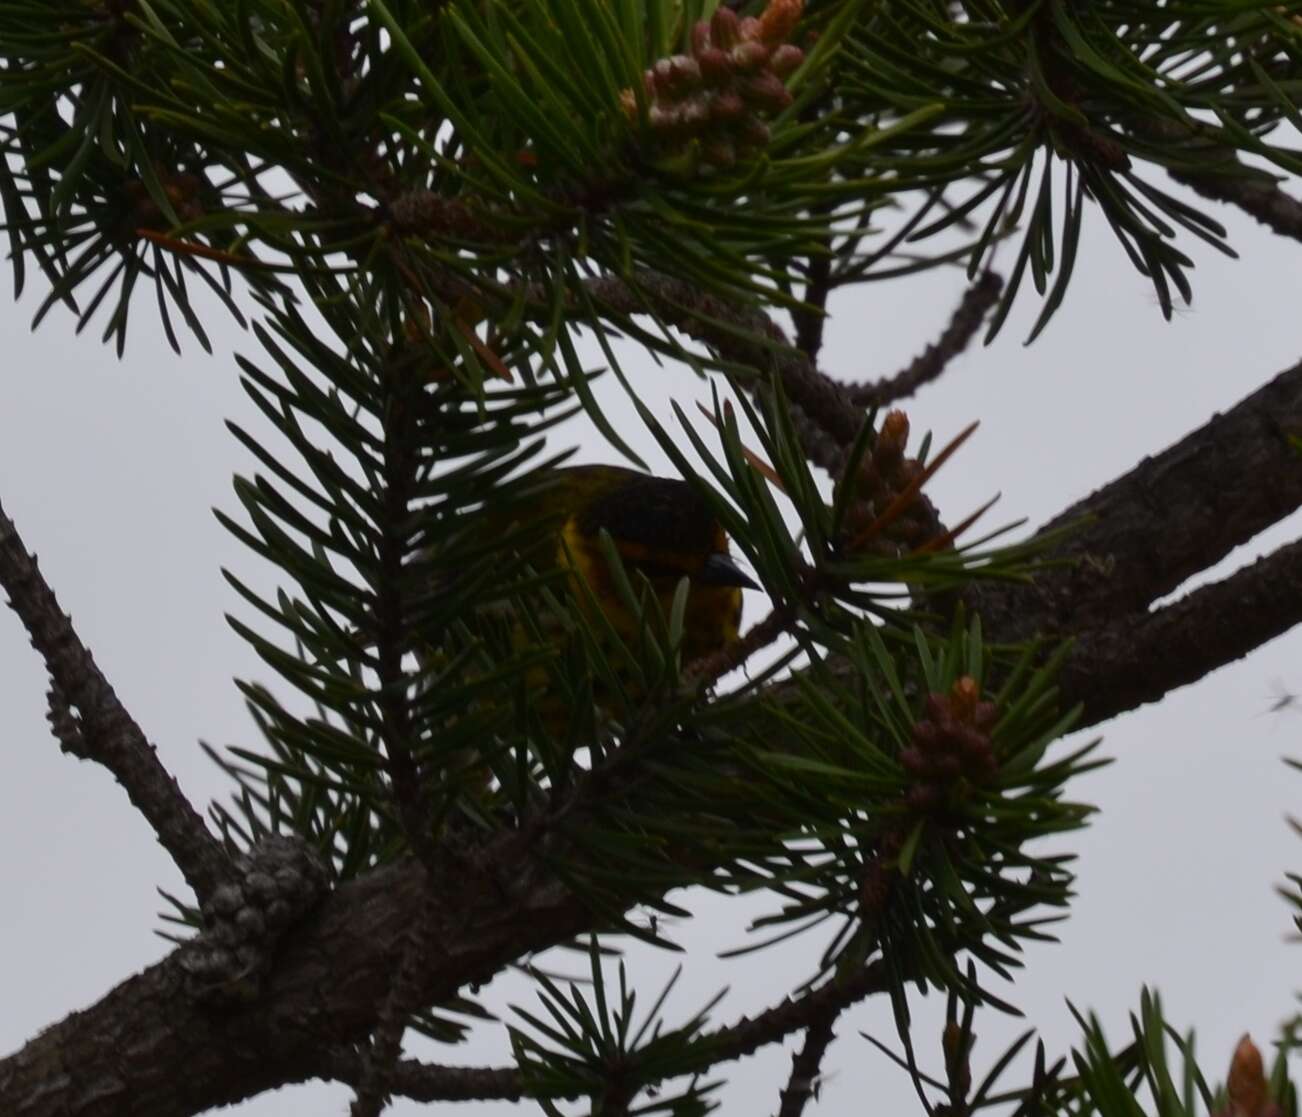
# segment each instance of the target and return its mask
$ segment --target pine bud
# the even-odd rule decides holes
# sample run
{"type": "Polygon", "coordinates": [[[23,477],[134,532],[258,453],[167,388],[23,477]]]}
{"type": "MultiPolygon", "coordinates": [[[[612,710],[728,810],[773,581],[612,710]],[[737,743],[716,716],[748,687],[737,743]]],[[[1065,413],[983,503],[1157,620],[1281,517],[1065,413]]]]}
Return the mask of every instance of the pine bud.
{"type": "Polygon", "coordinates": [[[796,70],[804,61],[804,52],[798,47],[789,43],[785,43],[778,46],[771,54],[769,60],[769,65],[772,71],[779,77],[784,79],[796,70]]]}
{"type": "Polygon", "coordinates": [[[749,113],[738,122],[736,132],[738,143],[753,148],[762,148],[768,144],[771,134],[769,127],[753,113],[749,113]]]}
{"type": "Polygon", "coordinates": [[[736,148],[732,141],[725,136],[714,136],[702,142],[701,153],[703,161],[714,167],[721,169],[729,169],[737,163],[737,155],[736,148]]]}
{"type": "Polygon", "coordinates": [[[765,70],[744,79],[738,84],[742,95],[752,106],[767,112],[778,112],[790,105],[793,99],[791,94],[779,78],[770,71],[765,70]]]}
{"type": "Polygon", "coordinates": [[[715,46],[708,46],[697,54],[697,60],[704,82],[711,86],[719,86],[733,77],[733,66],[729,53],[715,46]]]}
{"type": "Polygon", "coordinates": [[[691,50],[693,55],[699,58],[702,53],[711,48],[710,26],[706,20],[699,20],[693,25],[691,33],[691,50]]]}
{"type": "Polygon", "coordinates": [[[755,40],[741,42],[727,54],[737,72],[744,74],[756,73],[768,62],[770,54],[770,48],[763,43],[755,40]]]}
{"type": "Polygon", "coordinates": [[[711,117],[716,121],[724,124],[731,123],[741,118],[747,111],[745,103],[734,90],[724,90],[710,98],[711,117]]]}
{"type": "Polygon", "coordinates": [[[760,36],[766,43],[775,44],[789,39],[799,20],[803,9],[803,0],[771,0],[760,18],[760,36]]]}
{"type": "Polygon", "coordinates": [[[740,21],[737,15],[728,7],[722,5],[716,9],[711,18],[710,25],[710,32],[712,41],[715,45],[724,49],[731,49],[740,39],[740,21]]]}

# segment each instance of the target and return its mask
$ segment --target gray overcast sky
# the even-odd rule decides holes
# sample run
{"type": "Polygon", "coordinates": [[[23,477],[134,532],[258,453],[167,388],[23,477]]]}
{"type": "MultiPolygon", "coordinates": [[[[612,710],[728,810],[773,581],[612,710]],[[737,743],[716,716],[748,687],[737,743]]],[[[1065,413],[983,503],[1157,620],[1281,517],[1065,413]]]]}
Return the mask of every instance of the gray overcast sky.
{"type": "MultiPolygon", "coordinates": [[[[252,464],[222,426],[227,417],[258,426],[237,382],[233,350],[259,360],[256,344],[215,307],[205,318],[217,355],[208,359],[192,340],[179,360],[167,348],[150,298],[139,298],[125,361],[98,343],[99,322],[77,339],[60,309],[32,336],[27,326],[42,291],[30,291],[19,306],[4,298],[5,358],[0,376],[0,498],[103,668],[192,799],[204,803],[229,789],[196,744],[256,743],[231,676],[269,676],[221,618],[241,606],[218,572],[227,565],[254,582],[269,573],[218,526],[209,508],[235,509],[229,477],[252,464]]],[[[1058,1051],[1076,1038],[1064,1000],[1098,1011],[1117,1041],[1145,983],[1160,989],[1177,1024],[1197,1026],[1207,1072],[1221,1076],[1234,1041],[1246,1030],[1265,1041],[1295,1005],[1298,947],[1285,944],[1289,909],[1272,891],[1287,870],[1302,867],[1302,847],[1283,822],[1302,786],[1280,756],[1302,756],[1302,716],[1264,715],[1277,685],[1302,691],[1302,634],[1295,631],[1197,685],[1102,727],[1105,753],[1118,761],[1071,790],[1102,809],[1091,829],[1057,846],[1079,852],[1079,898],[1057,946],[1036,948],[1012,997],[1058,1051]]],[[[957,361],[946,378],[906,405],[917,433],[929,428],[943,441],[976,417],[982,428],[928,489],[951,522],[1001,490],[991,522],[1027,517],[1033,526],[1232,404],[1302,356],[1297,304],[1298,248],[1219,208],[1243,260],[1230,263],[1195,242],[1195,308],[1164,324],[1142,278],[1132,273],[1097,212],[1089,212],[1079,267],[1064,310],[1033,347],[1021,347],[1036,301],[1028,292],[998,341],[957,361]]],[[[0,1050],[8,1051],[163,954],[155,888],[184,888],[147,828],[103,770],[60,755],[44,724],[44,673],[11,612],[0,612],[0,703],[7,733],[5,778],[0,781],[0,909],[0,1050]]],[[[630,951],[631,974],[646,1004],[675,964],[686,967],[667,1014],[670,1024],[690,1014],[723,984],[732,990],[714,1017],[720,1025],[761,1007],[805,975],[817,938],[729,963],[713,955],[744,940],[746,920],[771,904],[688,897],[699,917],[681,930],[687,956],[630,951]]],[[[823,367],[848,380],[891,374],[932,339],[954,306],[963,278],[949,271],[844,292],[835,303],[823,367]]],[[[888,1010],[870,1002],[840,1021],[821,1113],[917,1112],[908,1082],[855,1033],[893,1037],[888,1010]]],[[[789,1060],[772,1049],[746,1063],[726,1066],[725,1112],[771,1113],[789,1060]]],[[[345,1113],[349,1092],[338,1086],[309,1085],[226,1111],[250,1116],[345,1113]]],[[[627,367],[669,423],[667,398],[709,400],[706,384],[633,358],[627,367]]],[[[978,1021],[977,1075],[1020,1026],[989,1013],[978,1021]]],[[[939,1066],[938,1003],[921,1006],[915,1040],[925,1065],[939,1066]]],[[[505,1044],[491,1037],[428,1056],[450,1062],[502,1062],[505,1044]]],[[[1302,533],[1297,516],[1227,559],[1219,574],[1302,533]]],[[[574,425],[555,440],[582,444],[580,460],[615,460],[586,426],[574,425]]],[[[603,389],[624,433],[638,426],[613,380],[603,389]]],[[[507,978],[486,991],[494,1006],[522,998],[520,980],[507,978]]],[[[517,1112],[516,1107],[479,1105],[474,1113],[517,1112]]],[[[582,960],[566,956],[556,966],[579,973],[582,960]]],[[[644,436],[649,462],[664,463],[644,436]]]]}

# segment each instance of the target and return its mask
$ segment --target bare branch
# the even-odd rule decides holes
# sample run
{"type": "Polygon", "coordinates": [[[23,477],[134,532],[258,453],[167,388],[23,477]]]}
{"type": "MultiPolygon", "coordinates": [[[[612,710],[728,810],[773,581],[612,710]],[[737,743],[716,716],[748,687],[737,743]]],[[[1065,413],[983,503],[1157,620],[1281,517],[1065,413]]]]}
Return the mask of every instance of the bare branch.
{"type": "Polygon", "coordinates": [[[801,1117],[809,1099],[815,1096],[822,1060],[834,1036],[833,1025],[836,1014],[830,1012],[826,1018],[810,1024],[806,1031],[804,1044],[793,1058],[791,1070],[786,1087],[780,1092],[780,1107],[777,1117],[801,1117]]]}
{"type": "Polygon", "coordinates": [[[1210,199],[1235,205],[1277,234],[1302,240],[1302,202],[1283,191],[1276,183],[1240,174],[1181,173],[1172,171],[1172,177],[1191,188],[1199,194],[1210,199]]]}
{"type": "MultiPolygon", "coordinates": [[[[423,1102],[454,1101],[520,1100],[526,1095],[523,1077],[517,1067],[468,1067],[437,1065],[410,1059],[401,1059],[392,1068],[388,1085],[392,1094],[423,1102]]],[[[365,1072],[363,1058],[351,1051],[339,1051],[330,1054],[322,1066],[322,1077],[357,1086],[365,1072]]]]}
{"type": "Polygon", "coordinates": [[[595,279],[588,286],[594,299],[623,315],[656,312],[661,319],[708,345],[724,359],[777,375],[787,396],[842,450],[854,442],[865,418],[865,409],[849,400],[843,387],[820,371],[807,356],[791,344],[783,330],[762,311],[702,291],[687,282],[644,269],[637,272],[634,287],[617,278],[595,279]]]}
{"type": "Polygon", "coordinates": [[[910,396],[923,386],[939,377],[951,361],[966,349],[988,313],[998,300],[1004,284],[1003,278],[993,271],[985,271],[964,293],[950,321],[938,339],[908,366],[893,376],[870,384],[848,386],[847,393],[854,402],[866,406],[883,406],[910,396]]]}
{"type": "Polygon", "coordinates": [[[0,506],[0,582],[51,677],[50,722],[64,752],[104,765],[125,789],[132,804],[141,812],[195,893],[202,901],[231,874],[229,858],[159,760],[153,747],[121,703],[76,632],[41,573],[34,557],[27,552],[12,522],[0,506]]]}

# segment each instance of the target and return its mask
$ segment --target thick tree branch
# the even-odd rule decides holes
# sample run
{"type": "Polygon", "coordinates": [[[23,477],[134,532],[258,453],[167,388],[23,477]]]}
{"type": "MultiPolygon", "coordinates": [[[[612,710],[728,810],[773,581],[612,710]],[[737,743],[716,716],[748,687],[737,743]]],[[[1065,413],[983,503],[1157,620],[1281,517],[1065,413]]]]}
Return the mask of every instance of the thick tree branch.
{"type": "Polygon", "coordinates": [[[1054,518],[1039,531],[1041,536],[1075,526],[1050,548],[1048,558],[1066,560],[1062,566],[1042,572],[1032,586],[985,583],[972,586],[964,597],[999,640],[1016,641],[1039,635],[1055,638],[1107,627],[1114,619],[1142,610],[1302,505],[1302,459],[1288,440],[1302,432],[1302,366],[1286,370],[1231,409],[1054,518]]]}
{"type": "MultiPolygon", "coordinates": [[[[525,1096],[526,1087],[522,1073],[515,1066],[493,1067],[467,1067],[430,1064],[411,1059],[401,1059],[391,1068],[388,1083],[391,1094],[423,1102],[508,1100],[517,1101],[525,1096]]],[[[331,1052],[322,1063],[321,1077],[355,1086],[359,1084],[365,1071],[363,1059],[352,1051],[331,1052]]]]}
{"type": "MultiPolygon", "coordinates": [[[[381,868],[337,890],[285,938],[260,996],[250,1002],[211,1008],[188,995],[182,950],[122,983],[92,1008],[66,1017],[0,1064],[0,1113],[40,1113],[44,1117],[116,1117],[127,1110],[141,1117],[182,1117],[323,1074],[322,1053],[327,1047],[359,1042],[376,1024],[406,946],[411,923],[421,910],[426,873],[413,861],[381,868]]],[[[494,851],[494,864],[512,870],[512,879],[493,883],[488,874],[467,875],[450,859],[432,890],[439,909],[430,929],[431,950],[417,979],[424,1004],[446,999],[467,982],[487,980],[505,964],[601,923],[578,898],[562,886],[534,876],[524,852],[504,844],[494,851]]]]}
{"type": "Polygon", "coordinates": [[[200,901],[206,898],[232,873],[230,860],[158,758],[152,745],[121,703],[76,632],[13,525],[0,506],[0,582],[49,673],[52,683],[50,699],[51,723],[64,751],[106,766],[126,791],[133,805],[142,813],[200,901]]]}
{"type": "Polygon", "coordinates": [[[1145,703],[1158,700],[1173,689],[1198,681],[1212,671],[1243,656],[1302,622],[1302,545],[1301,541],[1285,546],[1223,580],[1195,590],[1186,597],[1155,612],[1140,611],[1122,616],[1103,627],[1081,633],[1060,677],[1063,704],[1084,703],[1083,725],[1095,724],[1145,703]]]}

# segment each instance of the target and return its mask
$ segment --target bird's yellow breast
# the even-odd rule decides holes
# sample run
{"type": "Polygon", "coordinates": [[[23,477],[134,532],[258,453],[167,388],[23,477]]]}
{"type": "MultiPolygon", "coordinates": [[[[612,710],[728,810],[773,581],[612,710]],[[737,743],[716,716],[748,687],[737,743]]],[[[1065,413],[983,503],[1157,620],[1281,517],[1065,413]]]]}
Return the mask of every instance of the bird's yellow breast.
{"type": "MultiPolygon", "coordinates": [[[[629,573],[642,572],[655,592],[663,613],[668,617],[680,579],[689,578],[689,592],[684,619],[682,657],[686,662],[717,651],[738,637],[743,597],[740,587],[704,584],[691,580],[708,555],[694,555],[633,542],[616,540],[614,545],[629,573]]],[[[639,618],[627,605],[615,585],[607,555],[599,537],[584,531],[577,516],[568,518],[559,533],[556,565],[582,577],[612,628],[628,644],[638,637],[639,618]]],[[[585,601],[588,597],[576,586],[576,599],[585,601]]],[[[719,548],[726,548],[726,541],[719,531],[719,548]]]]}

